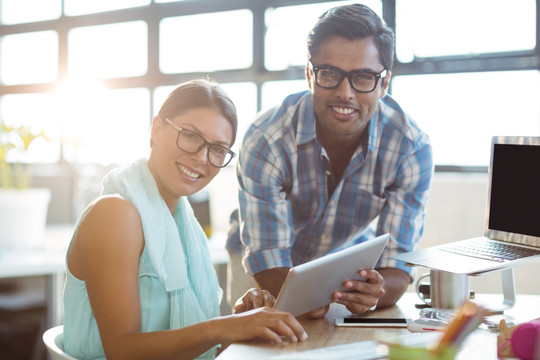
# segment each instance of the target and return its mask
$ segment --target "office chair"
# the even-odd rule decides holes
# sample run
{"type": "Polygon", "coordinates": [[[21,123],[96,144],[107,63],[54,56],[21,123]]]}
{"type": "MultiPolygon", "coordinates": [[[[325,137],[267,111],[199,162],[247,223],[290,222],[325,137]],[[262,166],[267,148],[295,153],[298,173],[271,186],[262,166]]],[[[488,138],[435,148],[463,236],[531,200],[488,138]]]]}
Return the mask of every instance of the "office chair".
{"type": "Polygon", "coordinates": [[[43,341],[49,353],[52,360],[77,360],[77,359],[65,353],[63,349],[63,325],[61,325],[48,329],[43,335],[43,341]]]}

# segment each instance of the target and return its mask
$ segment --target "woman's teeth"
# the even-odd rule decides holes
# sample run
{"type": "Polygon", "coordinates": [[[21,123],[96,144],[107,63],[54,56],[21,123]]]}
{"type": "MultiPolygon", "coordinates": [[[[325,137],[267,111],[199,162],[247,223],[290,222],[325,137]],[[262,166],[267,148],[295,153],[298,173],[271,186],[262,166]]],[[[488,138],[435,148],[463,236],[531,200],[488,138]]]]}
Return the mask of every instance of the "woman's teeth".
{"type": "Polygon", "coordinates": [[[183,166],[179,164],[178,167],[179,170],[183,173],[189,177],[193,178],[194,179],[198,179],[200,176],[200,174],[189,171],[188,169],[183,166]]]}
{"type": "Polygon", "coordinates": [[[333,109],[334,111],[339,113],[341,114],[345,114],[347,115],[352,113],[353,111],[354,113],[354,109],[351,108],[337,107],[334,106],[333,109]]]}

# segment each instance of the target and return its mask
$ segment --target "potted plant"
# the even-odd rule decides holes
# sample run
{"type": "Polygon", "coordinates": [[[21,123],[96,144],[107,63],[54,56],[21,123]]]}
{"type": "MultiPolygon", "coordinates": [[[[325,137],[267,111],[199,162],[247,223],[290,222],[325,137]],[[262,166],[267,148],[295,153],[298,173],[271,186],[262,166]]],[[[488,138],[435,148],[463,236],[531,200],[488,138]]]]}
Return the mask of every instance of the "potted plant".
{"type": "Polygon", "coordinates": [[[25,126],[12,127],[7,125],[0,117],[0,247],[18,247],[39,246],[42,241],[51,194],[49,189],[31,188],[32,172],[32,164],[25,161],[25,156],[36,139],[48,140],[44,132],[32,132],[30,128],[25,126]]]}

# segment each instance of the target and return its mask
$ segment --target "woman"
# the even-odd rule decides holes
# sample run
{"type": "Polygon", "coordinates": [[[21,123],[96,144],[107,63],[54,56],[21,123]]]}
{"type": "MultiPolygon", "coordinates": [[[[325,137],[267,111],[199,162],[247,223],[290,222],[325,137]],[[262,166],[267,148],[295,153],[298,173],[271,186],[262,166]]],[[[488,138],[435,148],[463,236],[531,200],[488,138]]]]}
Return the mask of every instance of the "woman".
{"type": "Polygon", "coordinates": [[[204,79],[183,83],[170,94],[152,123],[150,156],[108,174],[104,180],[103,195],[91,204],[80,219],[67,254],[67,277],[64,295],[65,318],[64,325],[64,345],[66,353],[81,359],[173,359],[213,358],[218,345],[257,338],[280,343],[282,337],[293,342],[307,338],[302,326],[289,314],[270,310],[273,300],[268,292],[252,289],[240,300],[233,315],[218,318],[221,293],[209,255],[204,234],[185,197],[202,189],[235,154],[229,149],[235,141],[237,124],[236,111],[232,102],[216,84],[204,79]]]}

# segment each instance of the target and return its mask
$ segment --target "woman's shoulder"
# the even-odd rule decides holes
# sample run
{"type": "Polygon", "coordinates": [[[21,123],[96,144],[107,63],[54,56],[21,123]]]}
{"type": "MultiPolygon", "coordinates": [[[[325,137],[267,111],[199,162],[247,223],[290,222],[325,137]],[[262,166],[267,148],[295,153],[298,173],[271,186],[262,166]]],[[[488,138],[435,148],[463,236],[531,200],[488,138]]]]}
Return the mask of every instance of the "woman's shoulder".
{"type": "Polygon", "coordinates": [[[141,222],[138,210],[131,202],[118,195],[106,195],[96,199],[87,207],[81,220],[77,232],[77,237],[82,242],[89,241],[91,246],[98,246],[105,247],[123,244],[124,245],[138,245],[143,246],[143,235],[141,222]],[[115,239],[113,243],[109,240],[115,239]]]}

